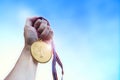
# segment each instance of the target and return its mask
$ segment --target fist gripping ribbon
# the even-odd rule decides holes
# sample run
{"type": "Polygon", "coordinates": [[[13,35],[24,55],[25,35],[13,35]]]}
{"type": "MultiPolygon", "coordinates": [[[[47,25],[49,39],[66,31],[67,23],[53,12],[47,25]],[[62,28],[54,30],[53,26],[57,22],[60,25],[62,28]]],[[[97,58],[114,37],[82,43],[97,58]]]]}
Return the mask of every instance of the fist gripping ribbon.
{"type": "Polygon", "coordinates": [[[53,35],[53,31],[51,30],[49,22],[44,18],[42,17],[38,17],[38,19],[34,22],[33,27],[35,27],[35,29],[36,29],[39,40],[35,42],[31,45],[31,54],[35,60],[39,62],[40,63],[45,63],[49,61],[51,58],[53,54],[52,67],[53,80],[58,80],[56,68],[56,62],[58,63],[62,70],[62,75],[64,74],[62,62],[61,62],[59,57],[58,56],[57,52],[55,51],[55,47],[52,39],[53,35]],[[51,39],[52,41],[49,43],[49,42],[51,39]]]}

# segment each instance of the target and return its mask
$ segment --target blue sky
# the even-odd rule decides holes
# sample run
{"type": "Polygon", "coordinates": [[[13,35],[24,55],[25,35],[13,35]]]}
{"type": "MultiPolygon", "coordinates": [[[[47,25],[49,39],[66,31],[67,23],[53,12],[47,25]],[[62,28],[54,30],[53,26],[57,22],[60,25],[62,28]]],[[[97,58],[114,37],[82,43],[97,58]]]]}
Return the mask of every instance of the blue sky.
{"type": "MultiPolygon", "coordinates": [[[[27,17],[36,16],[42,16],[48,19],[54,32],[54,40],[56,45],[56,49],[63,63],[65,71],[64,79],[67,80],[118,80],[119,74],[119,43],[119,8],[119,1],[117,0],[1,0],[0,3],[0,16],[1,14],[0,20],[1,24],[0,25],[0,38],[1,36],[0,42],[1,46],[0,47],[0,79],[3,79],[11,69],[14,65],[16,61],[19,56],[24,45],[23,30],[25,21],[27,17]]],[[[44,71],[44,75],[51,72],[46,70],[46,74],[44,71]]],[[[41,71],[37,71],[37,76],[38,76],[41,71]]],[[[39,80],[40,78],[41,77],[37,77],[36,80],[39,80]]],[[[47,79],[42,78],[41,79],[44,80],[49,80],[46,78],[47,79]]]]}

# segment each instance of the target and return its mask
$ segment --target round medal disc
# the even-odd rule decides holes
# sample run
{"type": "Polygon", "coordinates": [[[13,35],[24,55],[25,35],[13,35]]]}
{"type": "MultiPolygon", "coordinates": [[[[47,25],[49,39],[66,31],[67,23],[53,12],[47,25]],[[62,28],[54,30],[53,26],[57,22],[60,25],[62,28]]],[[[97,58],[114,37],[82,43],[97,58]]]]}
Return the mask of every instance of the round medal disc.
{"type": "Polygon", "coordinates": [[[49,61],[51,59],[52,55],[52,50],[51,45],[48,44],[42,41],[38,41],[34,42],[31,46],[31,53],[34,59],[39,62],[41,63],[45,63],[49,61]]]}

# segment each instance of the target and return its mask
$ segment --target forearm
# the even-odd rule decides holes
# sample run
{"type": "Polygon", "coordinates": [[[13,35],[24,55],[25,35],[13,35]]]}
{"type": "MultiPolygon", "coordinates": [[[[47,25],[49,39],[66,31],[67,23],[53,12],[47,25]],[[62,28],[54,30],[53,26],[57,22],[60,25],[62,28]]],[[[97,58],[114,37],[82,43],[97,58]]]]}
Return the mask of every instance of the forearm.
{"type": "Polygon", "coordinates": [[[37,62],[34,60],[33,59],[30,53],[30,46],[25,46],[16,64],[15,65],[15,66],[5,79],[6,80],[35,80],[35,76],[37,67],[37,62]]]}

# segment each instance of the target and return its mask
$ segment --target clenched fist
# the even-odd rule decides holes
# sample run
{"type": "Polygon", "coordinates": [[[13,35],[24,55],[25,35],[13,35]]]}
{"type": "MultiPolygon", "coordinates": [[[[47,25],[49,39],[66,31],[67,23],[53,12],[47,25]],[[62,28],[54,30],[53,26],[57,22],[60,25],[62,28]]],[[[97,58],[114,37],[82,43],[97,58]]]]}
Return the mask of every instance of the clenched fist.
{"type": "Polygon", "coordinates": [[[42,17],[35,17],[31,18],[28,18],[26,21],[26,23],[24,29],[25,44],[26,45],[33,45],[31,44],[39,39],[44,40],[42,41],[48,42],[52,40],[53,35],[53,31],[51,30],[49,22],[44,18],[42,17]]]}

